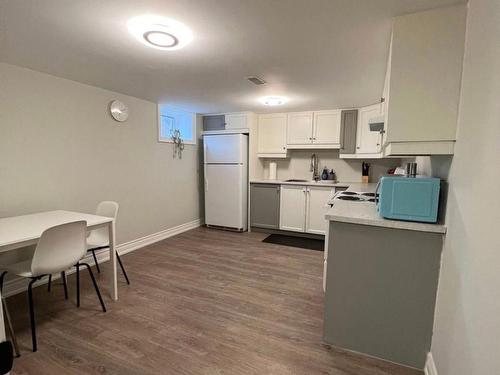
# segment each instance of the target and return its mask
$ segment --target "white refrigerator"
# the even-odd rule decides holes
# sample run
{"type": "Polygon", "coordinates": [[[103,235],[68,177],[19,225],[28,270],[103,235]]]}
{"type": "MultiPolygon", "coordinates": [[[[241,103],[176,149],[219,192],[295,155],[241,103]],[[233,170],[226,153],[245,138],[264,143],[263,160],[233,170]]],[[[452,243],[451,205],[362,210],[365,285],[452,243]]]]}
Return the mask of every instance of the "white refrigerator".
{"type": "Polygon", "coordinates": [[[242,134],[211,134],[203,136],[204,156],[205,215],[205,224],[209,226],[240,231],[247,231],[248,167],[248,135],[242,134]]]}

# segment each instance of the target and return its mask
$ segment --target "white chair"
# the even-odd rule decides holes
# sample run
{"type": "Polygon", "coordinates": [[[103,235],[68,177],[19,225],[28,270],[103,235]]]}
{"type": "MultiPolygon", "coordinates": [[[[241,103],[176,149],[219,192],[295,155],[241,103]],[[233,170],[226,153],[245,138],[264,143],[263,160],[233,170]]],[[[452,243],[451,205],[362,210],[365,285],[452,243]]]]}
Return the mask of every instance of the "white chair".
{"type": "MultiPolygon", "coordinates": [[[[109,248],[109,237],[107,228],[101,228],[92,230],[87,238],[87,249],[92,253],[96,266],[97,271],[100,273],[100,270],[95,251],[103,249],[109,248]]],[[[113,201],[103,201],[98,204],[96,211],[96,215],[110,217],[114,218],[116,220],[119,207],[118,203],[113,201]]],[[[121,268],[123,274],[127,283],[130,284],[129,279],[126,272],[122,262],[117,252],[116,253],[117,259],[121,268]]]]}
{"type": "MultiPolygon", "coordinates": [[[[22,277],[30,278],[30,282],[28,288],[28,297],[32,337],[33,353],[37,350],[35,319],[33,301],[32,287],[35,282],[45,276],[60,272],[62,273],[63,281],[65,283],[65,275],[64,271],[76,265],[78,272],[80,264],[79,262],[86,254],[87,249],[86,244],[86,221],[76,221],[52,227],[44,231],[41,236],[34,252],[32,259],[6,266],[7,271],[22,277]]],[[[88,264],[82,264],[87,267],[103,310],[106,311],[104,303],[90,267],[88,264]]],[[[0,288],[2,288],[4,272],[0,280],[0,288]]]]}

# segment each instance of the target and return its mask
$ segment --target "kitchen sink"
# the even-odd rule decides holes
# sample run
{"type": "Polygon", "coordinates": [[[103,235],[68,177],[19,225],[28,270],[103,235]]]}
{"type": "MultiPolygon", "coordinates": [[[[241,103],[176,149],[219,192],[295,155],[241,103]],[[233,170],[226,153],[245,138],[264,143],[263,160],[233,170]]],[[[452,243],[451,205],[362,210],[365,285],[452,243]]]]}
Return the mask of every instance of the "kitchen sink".
{"type": "Polygon", "coordinates": [[[285,180],[285,182],[310,182],[309,180],[299,179],[289,179],[285,180]]]}

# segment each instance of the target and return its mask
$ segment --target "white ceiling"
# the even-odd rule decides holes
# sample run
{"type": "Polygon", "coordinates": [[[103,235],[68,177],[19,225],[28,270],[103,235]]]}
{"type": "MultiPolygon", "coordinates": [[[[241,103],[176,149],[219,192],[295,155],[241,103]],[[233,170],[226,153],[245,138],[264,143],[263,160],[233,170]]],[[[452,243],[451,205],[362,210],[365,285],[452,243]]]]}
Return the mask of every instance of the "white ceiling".
{"type": "Polygon", "coordinates": [[[263,107],[256,99],[263,95],[286,95],[291,99],[281,110],[325,109],[364,105],[377,101],[382,91],[390,34],[391,18],[398,15],[455,3],[456,0],[180,0],[0,0],[0,61],[25,67],[157,102],[170,103],[182,108],[202,113],[247,110],[261,112],[277,110],[263,107]],[[127,19],[142,14],[157,14],[177,19],[190,27],[194,34],[194,41],[183,50],[166,52],[149,48],[139,43],[127,32],[127,19]],[[269,83],[259,88],[245,80],[247,75],[258,75],[269,83]]]}

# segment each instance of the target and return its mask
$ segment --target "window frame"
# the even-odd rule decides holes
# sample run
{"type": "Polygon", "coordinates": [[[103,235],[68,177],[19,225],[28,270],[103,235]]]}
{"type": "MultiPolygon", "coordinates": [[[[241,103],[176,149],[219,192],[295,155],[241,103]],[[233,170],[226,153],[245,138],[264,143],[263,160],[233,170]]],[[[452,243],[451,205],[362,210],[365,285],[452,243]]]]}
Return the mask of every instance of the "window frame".
{"type": "MultiPolygon", "coordinates": [[[[191,124],[192,128],[193,140],[188,141],[183,138],[183,143],[186,145],[193,145],[193,146],[197,145],[197,118],[196,113],[181,110],[176,108],[172,106],[168,106],[173,109],[191,115],[191,124]]],[[[161,132],[161,117],[163,116],[161,113],[161,105],[157,103],[157,117],[158,139],[158,143],[169,143],[174,144],[173,139],[169,138],[162,137],[161,132]]],[[[170,115],[165,117],[171,117],[170,115]]]]}

